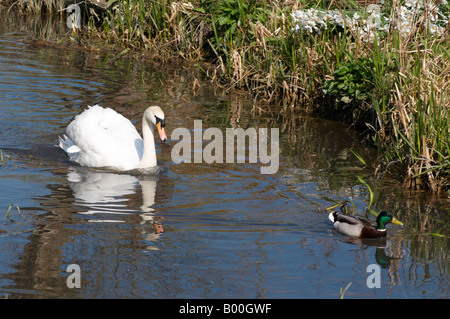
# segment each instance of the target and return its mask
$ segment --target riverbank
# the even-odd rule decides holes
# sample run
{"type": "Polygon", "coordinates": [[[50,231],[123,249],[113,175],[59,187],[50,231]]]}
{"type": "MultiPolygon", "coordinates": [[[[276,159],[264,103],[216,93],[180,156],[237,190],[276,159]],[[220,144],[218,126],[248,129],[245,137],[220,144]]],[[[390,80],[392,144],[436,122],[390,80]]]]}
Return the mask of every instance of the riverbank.
{"type": "MultiPolygon", "coordinates": [[[[121,53],[125,50],[151,52],[161,60],[172,57],[179,57],[193,63],[209,62],[215,67],[205,70],[216,84],[249,92],[261,108],[278,113],[309,113],[353,123],[383,154],[373,169],[376,179],[389,175],[401,180],[404,186],[415,189],[425,188],[434,193],[450,193],[450,102],[449,93],[450,73],[449,28],[448,24],[449,6],[445,0],[429,1],[386,1],[377,5],[374,1],[338,2],[315,1],[306,5],[299,1],[263,1],[229,0],[157,1],[130,0],[96,6],[80,4],[81,21],[72,21],[74,41],[96,40],[118,48],[121,53]],[[273,111],[273,104],[280,107],[273,111]]],[[[64,17],[75,17],[76,11],[64,12],[70,0],[36,1],[31,2],[19,0],[14,2],[3,1],[12,9],[23,13],[34,12],[58,13],[64,17]]]]}

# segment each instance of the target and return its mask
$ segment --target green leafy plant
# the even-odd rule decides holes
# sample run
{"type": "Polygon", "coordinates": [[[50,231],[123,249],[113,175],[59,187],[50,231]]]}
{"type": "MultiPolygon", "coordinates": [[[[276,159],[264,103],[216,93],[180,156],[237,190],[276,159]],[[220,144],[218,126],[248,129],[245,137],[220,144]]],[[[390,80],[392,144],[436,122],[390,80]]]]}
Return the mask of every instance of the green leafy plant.
{"type": "Polygon", "coordinates": [[[354,60],[338,63],[336,68],[332,75],[333,79],[326,81],[323,91],[326,94],[337,96],[342,101],[347,103],[353,100],[364,101],[368,99],[373,91],[374,87],[373,83],[374,81],[373,71],[375,66],[372,58],[359,58],[358,60],[354,60]]]}
{"type": "MultiPolygon", "coordinates": [[[[264,2],[252,0],[237,0],[226,0],[216,1],[204,0],[199,2],[199,6],[194,9],[198,12],[211,14],[215,35],[213,41],[217,44],[223,41],[233,41],[237,34],[237,29],[245,30],[250,22],[262,21],[264,16],[264,2]]],[[[240,32],[239,34],[246,34],[246,32],[240,32]]]]}

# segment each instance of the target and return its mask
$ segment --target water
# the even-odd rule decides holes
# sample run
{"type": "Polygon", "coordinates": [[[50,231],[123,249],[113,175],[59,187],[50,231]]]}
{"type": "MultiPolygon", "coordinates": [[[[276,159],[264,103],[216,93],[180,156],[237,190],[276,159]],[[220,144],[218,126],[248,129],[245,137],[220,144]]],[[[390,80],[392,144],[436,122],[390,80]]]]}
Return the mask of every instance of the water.
{"type": "MultiPolygon", "coordinates": [[[[344,298],[449,298],[448,239],[431,233],[448,236],[448,199],[431,197],[424,193],[403,191],[393,182],[386,182],[377,189],[376,209],[395,211],[406,227],[390,226],[386,247],[382,248],[335,233],[323,209],[337,201],[351,199],[361,211],[368,204],[368,191],[357,182],[357,176],[368,176],[349,150],[354,149],[369,159],[376,155],[374,151],[358,143],[354,132],[340,123],[307,118],[274,120],[267,114],[255,117],[249,99],[238,92],[224,92],[213,87],[196,68],[177,65],[158,65],[142,59],[121,58],[115,61],[108,53],[78,50],[65,50],[33,44],[31,30],[49,30],[39,22],[0,15],[0,148],[3,154],[3,162],[0,168],[0,214],[5,216],[0,222],[0,296],[42,298],[338,298],[339,291],[352,283],[344,298]],[[80,167],[69,162],[63,152],[54,146],[70,120],[87,106],[97,103],[111,107],[126,115],[139,127],[143,109],[152,104],[161,105],[165,110],[169,140],[167,144],[156,143],[157,151],[164,170],[158,177],[130,175],[80,167]],[[274,175],[260,175],[261,164],[239,164],[173,163],[170,150],[178,141],[169,139],[174,128],[183,127],[193,130],[194,119],[202,119],[204,128],[211,127],[280,127],[280,168],[274,175]],[[381,270],[381,288],[369,288],[367,267],[372,264],[379,265],[381,270]],[[69,264],[79,265],[81,273],[81,288],[68,288],[69,264]],[[202,84],[200,90],[192,89],[195,78],[202,84]]],[[[64,22],[54,27],[64,34],[64,22]]]]}

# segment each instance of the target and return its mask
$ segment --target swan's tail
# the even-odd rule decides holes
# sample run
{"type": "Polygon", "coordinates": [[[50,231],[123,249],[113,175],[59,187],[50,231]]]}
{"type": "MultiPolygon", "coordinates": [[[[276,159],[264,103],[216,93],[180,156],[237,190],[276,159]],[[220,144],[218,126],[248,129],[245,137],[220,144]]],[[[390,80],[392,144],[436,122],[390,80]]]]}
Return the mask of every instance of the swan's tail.
{"type": "Polygon", "coordinates": [[[56,146],[58,146],[66,152],[70,159],[70,160],[75,161],[81,149],[73,143],[73,141],[64,134],[63,137],[58,136],[59,141],[59,145],[56,146]]]}

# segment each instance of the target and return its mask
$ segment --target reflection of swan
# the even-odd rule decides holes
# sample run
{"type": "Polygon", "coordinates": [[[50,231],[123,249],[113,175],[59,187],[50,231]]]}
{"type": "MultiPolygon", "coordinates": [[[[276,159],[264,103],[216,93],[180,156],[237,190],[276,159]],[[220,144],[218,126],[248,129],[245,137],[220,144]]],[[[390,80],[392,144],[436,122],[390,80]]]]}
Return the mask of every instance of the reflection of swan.
{"type": "Polygon", "coordinates": [[[63,138],[59,137],[59,145],[68,155],[71,161],[78,162],[81,166],[94,167],[110,167],[121,171],[139,168],[149,168],[157,165],[153,131],[153,127],[156,126],[160,137],[164,142],[167,138],[164,129],[165,124],[163,111],[157,106],[151,106],[144,113],[142,122],[143,140],[132,123],[127,119],[113,110],[94,105],[75,117],[69,125],[63,138]]]}
{"type": "Polygon", "coordinates": [[[70,186],[78,203],[84,206],[103,205],[108,204],[119,203],[126,200],[122,196],[133,194],[136,192],[136,185],[138,185],[139,181],[136,177],[128,175],[95,171],[73,167],[69,169],[67,177],[70,186]]]}
{"type": "MultiPolygon", "coordinates": [[[[153,206],[155,202],[156,184],[157,176],[144,176],[139,179],[135,176],[93,170],[80,167],[71,167],[67,176],[70,187],[73,191],[76,202],[79,206],[87,207],[87,211],[80,213],[89,215],[98,214],[108,214],[108,216],[114,216],[132,213],[136,211],[129,207],[128,200],[125,196],[135,194],[139,185],[141,186],[143,203],[140,209],[143,211],[139,214],[142,218],[141,223],[146,239],[153,241],[157,239],[160,233],[164,232],[163,226],[154,220],[155,215],[153,206]]],[[[119,219],[90,219],[89,222],[123,222],[119,219]]]]}

